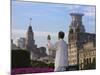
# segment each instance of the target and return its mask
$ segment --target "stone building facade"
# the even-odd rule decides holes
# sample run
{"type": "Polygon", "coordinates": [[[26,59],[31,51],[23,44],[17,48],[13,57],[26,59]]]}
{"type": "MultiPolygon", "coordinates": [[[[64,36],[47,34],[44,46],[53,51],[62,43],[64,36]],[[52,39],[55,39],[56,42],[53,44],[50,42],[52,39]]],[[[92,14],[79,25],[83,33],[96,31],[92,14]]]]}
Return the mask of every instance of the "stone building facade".
{"type": "MultiPolygon", "coordinates": [[[[82,48],[79,50],[79,69],[89,69],[89,68],[92,69],[92,68],[94,69],[95,68],[95,65],[92,64],[96,64],[96,45],[95,45],[95,37],[94,38],[90,38],[90,39],[94,39],[93,41],[89,40],[83,44],[83,48],[82,48]],[[91,66],[89,66],[90,64],[91,66]]],[[[91,34],[90,34],[91,35],[91,34]]],[[[92,35],[93,35],[93,34],[92,35]]],[[[94,35],[95,36],[95,35],[94,35]]]]}
{"type": "Polygon", "coordinates": [[[69,66],[78,66],[78,69],[84,69],[85,67],[82,67],[85,65],[86,66],[86,61],[88,57],[89,60],[87,61],[91,60],[92,63],[93,58],[95,61],[96,55],[96,49],[95,44],[96,40],[95,42],[96,38],[96,34],[94,33],[89,33],[85,32],[85,28],[82,22],[82,18],[83,14],[79,13],[72,13],[70,14],[72,18],[72,21],[69,27],[68,42],[68,58],[69,66]],[[95,53],[92,55],[91,52],[95,53]],[[89,52],[90,55],[88,55],[89,52]]]}
{"type": "Polygon", "coordinates": [[[80,31],[80,33],[84,33],[85,31],[85,29],[82,23],[82,18],[83,14],[72,13],[70,14],[72,18],[72,19],[71,23],[69,27],[68,41],[68,56],[69,66],[76,66],[78,63],[78,52],[77,41],[78,43],[77,36],[77,35],[80,31]]]}

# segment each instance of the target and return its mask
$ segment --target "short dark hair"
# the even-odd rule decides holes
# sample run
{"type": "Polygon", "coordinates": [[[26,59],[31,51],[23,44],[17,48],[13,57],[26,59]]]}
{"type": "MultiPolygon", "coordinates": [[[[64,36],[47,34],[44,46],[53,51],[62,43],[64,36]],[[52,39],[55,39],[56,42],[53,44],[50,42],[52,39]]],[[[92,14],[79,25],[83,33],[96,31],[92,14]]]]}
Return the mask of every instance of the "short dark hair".
{"type": "Polygon", "coordinates": [[[63,33],[65,32],[61,31],[58,33],[58,38],[61,39],[63,39],[65,34],[63,33]]]}

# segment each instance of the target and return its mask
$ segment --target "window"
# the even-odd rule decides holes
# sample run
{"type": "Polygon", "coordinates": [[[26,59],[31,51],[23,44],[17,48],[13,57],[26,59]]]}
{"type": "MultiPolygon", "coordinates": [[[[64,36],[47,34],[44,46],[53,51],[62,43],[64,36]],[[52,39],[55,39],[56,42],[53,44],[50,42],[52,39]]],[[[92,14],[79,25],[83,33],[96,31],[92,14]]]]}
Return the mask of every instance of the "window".
{"type": "Polygon", "coordinates": [[[89,63],[90,65],[91,63],[91,59],[90,57],[88,61],[89,63]]]}

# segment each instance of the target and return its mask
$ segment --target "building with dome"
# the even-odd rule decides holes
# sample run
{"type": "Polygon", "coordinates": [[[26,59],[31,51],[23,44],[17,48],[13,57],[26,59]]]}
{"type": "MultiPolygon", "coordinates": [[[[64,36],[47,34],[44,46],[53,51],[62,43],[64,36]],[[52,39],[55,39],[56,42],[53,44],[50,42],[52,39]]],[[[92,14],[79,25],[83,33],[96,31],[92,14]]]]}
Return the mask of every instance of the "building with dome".
{"type": "MultiPolygon", "coordinates": [[[[96,42],[96,34],[94,33],[90,33],[86,32],[85,28],[82,22],[82,18],[84,15],[85,14],[77,13],[72,13],[70,14],[72,18],[72,19],[71,23],[69,27],[68,42],[68,58],[69,66],[76,66],[77,69],[92,69],[91,67],[91,64],[95,62],[96,60],[96,44],[95,46],[96,42]],[[90,66],[88,66],[89,64],[90,66]]],[[[93,69],[94,67],[95,67],[94,65],[93,69]]]]}

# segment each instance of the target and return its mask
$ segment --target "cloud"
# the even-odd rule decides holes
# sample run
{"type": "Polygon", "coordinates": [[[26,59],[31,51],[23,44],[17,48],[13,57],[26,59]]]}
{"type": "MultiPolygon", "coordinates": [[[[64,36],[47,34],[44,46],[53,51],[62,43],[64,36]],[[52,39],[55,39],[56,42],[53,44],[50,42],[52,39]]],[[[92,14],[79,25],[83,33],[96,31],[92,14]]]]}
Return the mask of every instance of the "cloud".
{"type": "Polygon", "coordinates": [[[87,16],[95,16],[95,6],[80,5],[70,4],[62,4],[50,3],[36,2],[14,2],[13,5],[13,7],[16,7],[12,9],[15,10],[13,9],[18,8],[20,10],[25,10],[21,12],[18,14],[22,13],[23,16],[33,16],[31,15],[36,16],[41,16],[41,14],[44,15],[49,15],[53,13],[54,14],[55,13],[59,13],[63,10],[61,9],[64,9],[70,12],[78,12],[83,13],[87,16]],[[30,9],[27,8],[30,7],[30,9]]]}
{"type": "Polygon", "coordinates": [[[59,9],[61,6],[62,9],[62,5],[58,4],[48,3],[41,3],[37,2],[39,3],[35,2],[31,3],[33,2],[13,2],[13,6],[12,4],[13,8],[13,12],[16,11],[15,13],[22,14],[20,15],[27,16],[36,16],[48,15],[56,13],[60,12],[58,13],[63,12],[59,9]],[[20,10],[20,11],[15,10],[17,9],[20,10]],[[21,11],[22,9],[24,11],[21,11]],[[31,8],[28,8],[29,7],[31,8]],[[41,14],[42,14],[43,15],[41,15],[41,14]],[[59,7],[59,8],[58,8],[58,7],[59,7]]]}
{"type": "MultiPolygon", "coordinates": [[[[34,36],[47,36],[48,35],[57,36],[58,32],[54,32],[42,31],[32,31],[34,32],[34,36]]],[[[21,36],[25,37],[27,30],[25,29],[12,29],[12,33],[11,31],[12,35],[13,38],[13,35],[23,35],[21,36]]],[[[65,33],[66,35],[68,34],[66,33],[65,33]]]]}
{"type": "Polygon", "coordinates": [[[95,16],[95,10],[96,12],[95,7],[96,6],[92,6],[82,5],[68,5],[67,8],[70,13],[73,13],[71,12],[76,13],[82,13],[86,15],[84,16],[95,16]]]}
{"type": "Polygon", "coordinates": [[[86,12],[85,15],[88,16],[95,16],[95,13],[91,12],[86,12]]]}
{"type": "Polygon", "coordinates": [[[85,8],[84,11],[85,15],[88,16],[95,16],[96,13],[94,12],[96,12],[95,7],[90,6],[90,7],[85,8]]]}
{"type": "Polygon", "coordinates": [[[72,11],[80,8],[82,6],[78,5],[74,5],[72,4],[70,5],[66,5],[67,9],[70,11],[72,11]]]}
{"type": "MultiPolygon", "coordinates": [[[[34,35],[37,36],[45,36],[49,34],[53,35],[51,36],[56,36],[57,33],[55,32],[51,32],[39,31],[34,31],[34,35]]],[[[12,29],[12,36],[13,34],[17,35],[21,35],[25,36],[25,35],[27,31],[26,29],[12,29]]]]}
{"type": "MultiPolygon", "coordinates": [[[[43,40],[46,45],[46,40],[48,35],[52,35],[51,36],[53,42],[57,41],[58,37],[58,32],[54,32],[40,31],[34,31],[34,36],[36,43],[40,46],[41,46],[43,42],[43,40]]],[[[17,38],[18,39],[21,37],[26,37],[26,34],[27,30],[25,29],[12,29],[12,38],[14,41],[15,44],[17,42],[17,38]]],[[[68,35],[68,33],[65,33],[65,39],[67,42],[67,38],[66,38],[68,35]]]]}
{"type": "MultiPolygon", "coordinates": [[[[57,39],[57,33],[56,32],[52,32],[40,31],[34,31],[34,38],[35,36],[36,40],[41,40],[43,38],[47,39],[45,38],[49,35],[51,35],[51,37],[56,37],[57,39]],[[38,39],[38,38],[39,38],[40,39],[38,39]]],[[[15,44],[17,42],[15,41],[21,37],[26,37],[26,34],[27,30],[23,29],[12,29],[11,36],[11,37],[14,41],[15,44]]]]}

